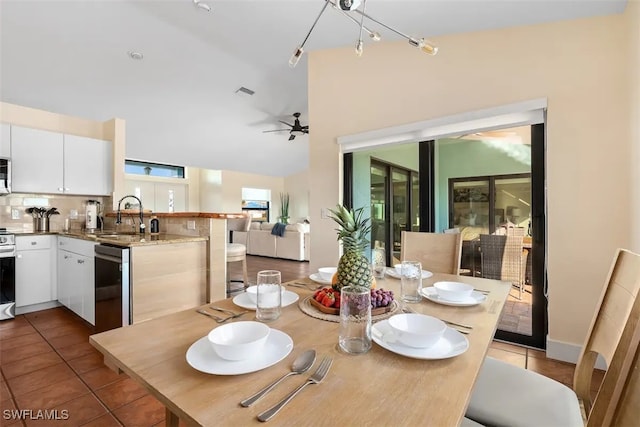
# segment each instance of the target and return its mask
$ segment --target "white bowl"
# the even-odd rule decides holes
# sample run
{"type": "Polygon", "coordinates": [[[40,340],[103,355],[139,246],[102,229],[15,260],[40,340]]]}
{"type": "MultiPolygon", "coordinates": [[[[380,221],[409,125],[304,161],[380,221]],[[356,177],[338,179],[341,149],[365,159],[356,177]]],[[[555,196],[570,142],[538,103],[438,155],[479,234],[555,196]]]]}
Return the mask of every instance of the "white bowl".
{"type": "Polygon", "coordinates": [[[452,301],[463,301],[469,298],[474,290],[473,286],[464,283],[456,282],[444,281],[440,281],[442,282],[437,282],[433,285],[439,297],[445,300],[452,301]]]}
{"type": "MultiPolygon", "coordinates": [[[[253,286],[249,286],[245,291],[249,297],[250,300],[255,304],[257,304],[257,287],[258,286],[254,285],[253,286]]],[[[286,292],[286,288],[282,285],[281,288],[282,297],[284,297],[284,293],[286,292]]]]}
{"type": "Polygon", "coordinates": [[[395,264],[394,267],[395,271],[398,276],[401,276],[402,274],[402,264],[395,264]]]}
{"type": "Polygon", "coordinates": [[[318,269],[318,273],[322,279],[326,281],[330,281],[335,273],[337,272],[337,267],[322,267],[318,269]]]}
{"type": "Polygon", "coordinates": [[[401,343],[407,346],[415,348],[427,348],[433,346],[443,335],[447,327],[443,321],[433,317],[416,313],[397,314],[389,318],[388,323],[392,329],[395,336],[401,343]]]}
{"type": "Polygon", "coordinates": [[[217,354],[223,359],[235,361],[248,359],[260,353],[266,342],[270,332],[270,328],[266,325],[262,323],[254,321],[240,321],[242,322],[228,323],[213,329],[208,335],[208,340],[217,354]]]}

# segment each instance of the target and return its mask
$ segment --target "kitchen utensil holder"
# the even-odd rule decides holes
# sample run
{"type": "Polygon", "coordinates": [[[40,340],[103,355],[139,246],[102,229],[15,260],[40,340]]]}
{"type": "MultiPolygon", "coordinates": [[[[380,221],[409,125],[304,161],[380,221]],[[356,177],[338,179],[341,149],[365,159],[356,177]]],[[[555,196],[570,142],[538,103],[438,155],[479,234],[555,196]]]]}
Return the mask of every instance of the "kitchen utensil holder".
{"type": "Polygon", "coordinates": [[[48,232],[50,229],[50,218],[46,217],[43,217],[39,218],[35,218],[33,219],[34,225],[34,231],[43,232],[48,232]]]}

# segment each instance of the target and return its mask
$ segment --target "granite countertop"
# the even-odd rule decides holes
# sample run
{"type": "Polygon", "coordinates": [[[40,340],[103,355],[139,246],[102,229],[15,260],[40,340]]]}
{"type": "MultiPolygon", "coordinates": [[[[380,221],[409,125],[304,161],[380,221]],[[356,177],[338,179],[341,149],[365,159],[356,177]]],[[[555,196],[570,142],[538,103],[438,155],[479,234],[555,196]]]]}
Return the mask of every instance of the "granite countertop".
{"type": "MultiPolygon", "coordinates": [[[[224,213],[202,212],[174,212],[170,213],[166,212],[147,212],[146,210],[143,212],[145,217],[155,216],[159,218],[202,218],[225,219],[245,218],[247,214],[241,213],[224,213]]],[[[134,215],[139,215],[139,210],[121,210],[121,214],[134,215]]],[[[105,214],[108,217],[115,217],[117,212],[109,212],[105,214]]]]}
{"type": "Polygon", "coordinates": [[[38,235],[56,235],[69,237],[101,243],[106,243],[118,246],[129,247],[138,246],[157,245],[192,242],[207,241],[209,237],[197,236],[187,236],[171,234],[146,235],[136,234],[120,234],[104,232],[98,234],[88,233],[81,231],[61,232],[16,232],[15,236],[38,235]]]}

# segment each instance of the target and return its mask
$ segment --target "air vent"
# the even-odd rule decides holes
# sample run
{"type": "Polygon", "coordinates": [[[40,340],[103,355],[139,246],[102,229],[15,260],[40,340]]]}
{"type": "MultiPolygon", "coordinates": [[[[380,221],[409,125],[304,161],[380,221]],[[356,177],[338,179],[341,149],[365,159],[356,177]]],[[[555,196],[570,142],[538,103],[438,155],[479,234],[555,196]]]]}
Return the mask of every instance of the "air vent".
{"type": "Polygon", "coordinates": [[[255,94],[255,91],[252,90],[245,87],[241,87],[235,91],[235,93],[244,94],[251,96],[255,94]]]}

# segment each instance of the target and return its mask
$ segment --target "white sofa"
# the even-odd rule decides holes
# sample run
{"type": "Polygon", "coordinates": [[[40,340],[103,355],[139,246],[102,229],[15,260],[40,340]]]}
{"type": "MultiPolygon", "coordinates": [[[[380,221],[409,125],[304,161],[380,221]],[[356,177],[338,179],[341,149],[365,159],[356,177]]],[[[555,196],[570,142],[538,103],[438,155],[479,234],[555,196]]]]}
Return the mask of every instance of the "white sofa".
{"type": "Polygon", "coordinates": [[[309,247],[310,241],[309,224],[290,224],[286,226],[284,234],[282,237],[271,234],[274,223],[261,223],[253,222],[248,232],[234,231],[232,239],[233,243],[241,243],[246,245],[247,249],[247,254],[302,261],[309,260],[309,247]]]}

